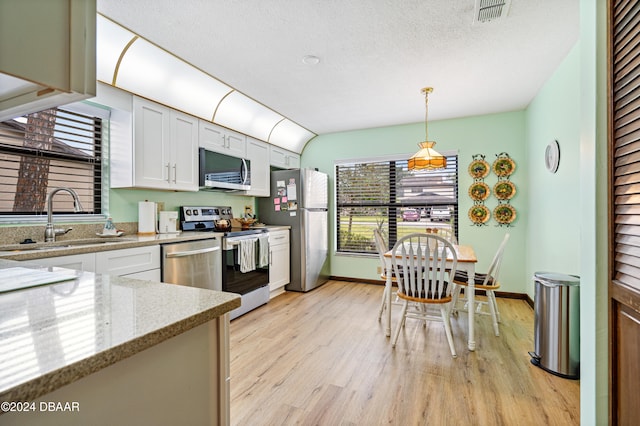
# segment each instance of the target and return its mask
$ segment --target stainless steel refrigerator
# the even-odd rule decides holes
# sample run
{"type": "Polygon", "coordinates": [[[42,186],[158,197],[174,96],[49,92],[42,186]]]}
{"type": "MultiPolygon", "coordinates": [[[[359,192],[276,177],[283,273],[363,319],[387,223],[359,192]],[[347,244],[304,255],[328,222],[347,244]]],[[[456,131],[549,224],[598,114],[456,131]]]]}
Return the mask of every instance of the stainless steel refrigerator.
{"type": "Polygon", "coordinates": [[[317,287],[326,282],[329,278],[321,272],[327,259],[328,249],[328,176],[324,173],[312,169],[277,170],[271,172],[271,197],[258,199],[258,216],[260,221],[268,225],[287,225],[291,227],[290,243],[291,263],[290,283],[284,288],[288,290],[305,292],[317,287]]]}

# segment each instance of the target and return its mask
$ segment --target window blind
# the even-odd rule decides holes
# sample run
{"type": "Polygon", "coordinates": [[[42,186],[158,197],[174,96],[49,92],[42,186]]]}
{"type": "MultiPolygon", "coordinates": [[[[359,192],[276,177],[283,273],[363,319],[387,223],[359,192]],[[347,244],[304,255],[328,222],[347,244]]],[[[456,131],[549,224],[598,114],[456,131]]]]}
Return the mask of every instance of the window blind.
{"type": "MultiPolygon", "coordinates": [[[[49,109],[0,123],[0,215],[26,215],[41,214],[47,210],[46,201],[47,195],[53,188],[66,187],[76,190],[84,211],[78,214],[101,214],[101,149],[102,119],[61,109],[49,109]]],[[[74,214],[73,198],[63,194],[54,198],[53,213],[74,214]]]]}
{"type": "Polygon", "coordinates": [[[335,165],[336,185],[336,231],[337,251],[347,253],[377,253],[373,237],[373,229],[380,229],[388,245],[392,246],[399,237],[412,232],[425,232],[426,227],[450,227],[457,234],[458,196],[458,167],[456,155],[447,156],[447,165],[445,169],[428,171],[424,170],[408,171],[406,160],[355,160],[351,162],[342,162],[335,165]]]}

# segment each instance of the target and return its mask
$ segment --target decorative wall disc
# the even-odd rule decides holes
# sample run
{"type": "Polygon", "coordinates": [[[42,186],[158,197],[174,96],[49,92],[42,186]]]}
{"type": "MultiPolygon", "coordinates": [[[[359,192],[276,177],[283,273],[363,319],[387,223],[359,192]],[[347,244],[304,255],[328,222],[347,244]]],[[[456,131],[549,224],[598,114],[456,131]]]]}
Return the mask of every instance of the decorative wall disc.
{"type": "Polygon", "coordinates": [[[494,210],[493,214],[494,214],[495,219],[499,224],[504,225],[511,224],[515,220],[516,216],[516,211],[514,207],[509,204],[499,204],[494,210]]]}
{"type": "Polygon", "coordinates": [[[492,168],[495,174],[499,177],[507,177],[511,175],[515,170],[516,166],[514,161],[510,157],[506,156],[500,156],[493,162],[492,168]]]}
{"type": "Polygon", "coordinates": [[[475,224],[481,225],[488,221],[491,215],[489,209],[485,206],[481,204],[472,206],[469,210],[468,215],[471,221],[475,224]]]}
{"type": "Polygon", "coordinates": [[[469,194],[471,198],[475,201],[482,201],[486,200],[489,196],[491,191],[489,186],[485,183],[481,181],[477,181],[470,186],[469,190],[469,194]]]}
{"type": "Polygon", "coordinates": [[[490,171],[490,167],[487,161],[483,159],[474,159],[469,166],[468,170],[470,175],[475,179],[484,179],[488,175],[490,171]]]}
{"type": "Polygon", "coordinates": [[[499,180],[494,186],[493,190],[495,195],[498,200],[509,200],[515,195],[516,191],[516,187],[511,181],[507,180],[499,180]]]}

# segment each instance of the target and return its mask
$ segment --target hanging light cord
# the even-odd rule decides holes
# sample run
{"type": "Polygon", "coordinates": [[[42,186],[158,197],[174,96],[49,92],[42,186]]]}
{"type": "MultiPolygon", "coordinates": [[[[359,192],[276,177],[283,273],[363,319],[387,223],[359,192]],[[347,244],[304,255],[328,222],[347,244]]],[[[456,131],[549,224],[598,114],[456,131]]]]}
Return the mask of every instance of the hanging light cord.
{"type": "Polygon", "coordinates": [[[426,87],[422,89],[422,92],[425,96],[425,142],[429,141],[428,136],[428,96],[433,90],[434,89],[430,87],[426,87]]]}

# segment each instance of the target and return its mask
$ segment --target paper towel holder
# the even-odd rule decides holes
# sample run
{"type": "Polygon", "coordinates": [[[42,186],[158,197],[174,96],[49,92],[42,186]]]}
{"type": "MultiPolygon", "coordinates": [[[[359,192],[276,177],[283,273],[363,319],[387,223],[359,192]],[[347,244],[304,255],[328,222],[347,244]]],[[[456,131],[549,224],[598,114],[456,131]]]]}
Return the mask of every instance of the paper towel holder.
{"type": "Polygon", "coordinates": [[[157,231],[157,206],[155,202],[150,202],[147,200],[138,202],[138,211],[139,215],[138,224],[138,235],[155,235],[157,231]]]}

